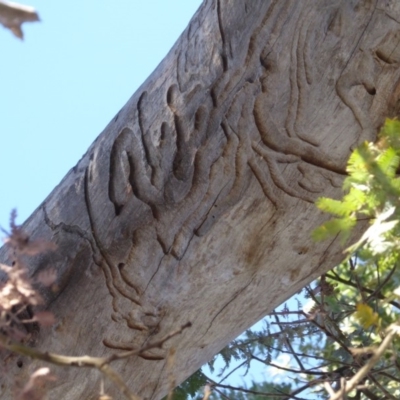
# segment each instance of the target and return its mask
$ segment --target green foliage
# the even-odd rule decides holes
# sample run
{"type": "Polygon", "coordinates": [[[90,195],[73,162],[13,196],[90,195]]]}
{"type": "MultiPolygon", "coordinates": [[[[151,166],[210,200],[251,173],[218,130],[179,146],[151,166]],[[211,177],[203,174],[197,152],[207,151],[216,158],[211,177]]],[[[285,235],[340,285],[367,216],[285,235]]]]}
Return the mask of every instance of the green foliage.
{"type": "MultiPolygon", "coordinates": [[[[315,239],[323,239],[331,235],[340,234],[343,240],[348,238],[357,221],[368,220],[370,226],[358,241],[347,249],[349,259],[337,267],[325,277],[327,285],[336,285],[333,298],[331,294],[327,294],[324,299],[318,298],[319,303],[323,302],[325,311],[340,322],[339,328],[345,339],[344,345],[350,350],[347,360],[352,363],[357,360],[356,354],[364,354],[364,359],[368,352],[358,351],[352,353],[351,348],[370,348],[379,344],[389,328],[397,327],[400,308],[397,297],[400,292],[399,253],[400,221],[400,178],[397,174],[399,170],[400,160],[400,121],[387,120],[379,135],[376,143],[364,143],[351,154],[347,168],[348,176],[342,186],[346,193],[342,200],[320,199],[317,204],[320,209],[333,215],[334,219],[327,222],[314,232],[315,239]],[[343,308],[341,313],[338,308],[339,304],[343,308]],[[332,301],[337,303],[332,308],[332,301]]],[[[385,369],[391,377],[381,375],[371,379],[377,387],[386,388],[379,393],[388,396],[398,397],[400,393],[400,382],[398,368],[394,366],[391,360],[396,352],[392,350],[391,356],[380,358],[372,370],[385,369]]],[[[325,354],[332,354],[331,345],[324,349],[325,354]]],[[[329,366],[336,368],[338,364],[329,366]]],[[[396,337],[393,342],[399,342],[396,337]]]]}
{"type": "Polygon", "coordinates": [[[180,385],[174,389],[173,398],[175,400],[185,400],[194,397],[201,389],[201,388],[205,386],[207,382],[207,377],[203,374],[201,370],[197,370],[193,375],[180,385]]]}
{"type": "MultiPolygon", "coordinates": [[[[397,241],[390,243],[386,239],[386,233],[396,227],[400,216],[399,200],[400,194],[400,179],[396,174],[400,161],[400,151],[399,142],[400,122],[388,120],[380,133],[377,143],[364,143],[351,154],[347,168],[348,175],[343,186],[346,193],[342,200],[335,200],[327,198],[318,199],[317,205],[322,211],[332,214],[336,217],[326,222],[314,232],[314,238],[318,240],[324,239],[331,235],[340,234],[343,240],[347,240],[351,231],[359,220],[371,220],[371,227],[361,240],[348,250],[352,253],[363,244],[367,244],[367,248],[373,252],[391,251],[392,246],[397,245],[397,241]]],[[[399,233],[398,228],[391,233],[395,234],[399,233]]]]}

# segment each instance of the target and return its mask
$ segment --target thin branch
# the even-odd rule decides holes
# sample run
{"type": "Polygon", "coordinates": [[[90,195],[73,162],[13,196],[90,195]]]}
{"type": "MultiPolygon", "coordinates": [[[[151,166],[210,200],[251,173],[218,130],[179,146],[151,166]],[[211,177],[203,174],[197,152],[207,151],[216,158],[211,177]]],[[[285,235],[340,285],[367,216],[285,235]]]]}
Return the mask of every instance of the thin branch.
{"type": "MultiPolygon", "coordinates": [[[[286,371],[299,374],[304,373],[302,374],[316,375],[320,375],[325,376],[329,374],[328,372],[313,371],[310,369],[307,370],[305,369],[298,370],[284,367],[261,359],[256,356],[252,355],[252,358],[266,365],[286,371]]],[[[315,367],[318,368],[320,367],[315,367]]]]}
{"type": "Polygon", "coordinates": [[[212,392],[212,389],[210,383],[207,383],[204,388],[204,395],[202,400],[208,400],[212,392]]]}
{"type": "MultiPolygon", "coordinates": [[[[322,360],[328,362],[339,364],[343,366],[353,366],[355,365],[351,364],[344,362],[340,360],[336,360],[325,358],[327,357],[311,355],[303,353],[297,353],[296,351],[296,355],[303,357],[305,357],[318,360],[322,360]]],[[[289,354],[293,354],[289,351],[281,349],[271,346],[265,346],[272,350],[282,352],[280,353],[289,354]]]]}
{"type": "MultiPolygon", "coordinates": [[[[293,321],[273,322],[271,322],[271,325],[286,326],[294,325],[298,325],[303,324],[310,323],[310,320],[306,318],[305,319],[301,319],[293,321]]],[[[284,331],[284,330],[281,330],[280,334],[285,332],[284,331]]]]}
{"type": "MultiPolygon", "coordinates": [[[[357,289],[357,285],[352,282],[351,280],[347,280],[342,278],[338,275],[332,271],[326,274],[328,278],[338,282],[341,283],[345,284],[354,288],[357,289]],[[333,273],[334,275],[331,274],[333,273]]],[[[364,293],[370,294],[374,293],[374,290],[364,287],[360,288],[364,293]]],[[[390,301],[389,304],[390,304],[398,309],[400,309],[400,303],[399,303],[395,301],[390,301]]],[[[386,300],[386,297],[381,293],[377,293],[377,298],[381,300],[386,300]]]]}
{"type": "Polygon", "coordinates": [[[325,326],[323,326],[320,324],[314,319],[313,319],[309,321],[315,325],[330,338],[340,345],[340,346],[350,354],[351,354],[351,351],[350,350],[345,343],[344,343],[336,336],[325,328],[325,326]]]}
{"type": "Polygon", "coordinates": [[[396,400],[398,400],[398,397],[393,396],[392,394],[385,389],[373,375],[371,372],[369,375],[368,373],[368,377],[373,383],[374,381],[375,386],[380,389],[382,393],[386,396],[387,399],[396,400]]]}
{"type": "Polygon", "coordinates": [[[359,392],[363,393],[368,399],[373,400],[381,400],[381,398],[380,397],[376,395],[368,389],[366,388],[358,388],[359,392]]]}
{"type": "Polygon", "coordinates": [[[398,377],[393,376],[393,375],[383,371],[385,370],[383,369],[390,369],[394,367],[392,366],[384,368],[383,368],[380,370],[375,370],[373,371],[375,375],[381,375],[391,380],[392,381],[396,382],[400,382],[400,378],[398,377]]]}
{"type": "Polygon", "coordinates": [[[42,352],[32,348],[12,341],[7,337],[0,333],[0,345],[9,351],[35,359],[44,361],[59,366],[71,366],[96,368],[106,375],[109,379],[115,383],[126,397],[130,400],[141,400],[141,398],[132,393],[121,378],[109,365],[104,362],[106,358],[91,357],[87,356],[77,357],[70,357],[46,352],[42,352]]]}
{"type": "MultiPolygon", "coordinates": [[[[278,397],[284,397],[288,398],[289,394],[279,393],[266,393],[252,390],[238,387],[230,386],[232,385],[227,385],[219,384],[215,382],[213,382],[213,386],[226,389],[238,391],[245,393],[257,395],[267,397],[275,396],[278,397]]],[[[302,400],[307,400],[305,399],[297,398],[295,399],[302,400]]]]}
{"type": "MultiPolygon", "coordinates": [[[[238,344],[239,342],[241,346],[245,346],[249,344],[256,343],[254,342],[268,346],[264,344],[263,344],[259,337],[253,339],[241,340],[240,342],[236,341],[238,344]]],[[[267,335],[262,337],[263,342],[264,341],[268,339],[275,338],[279,338],[284,332],[280,331],[278,332],[274,332],[270,333],[267,335]]],[[[293,326],[292,331],[297,333],[298,327],[294,327],[293,326]]],[[[307,316],[306,315],[303,311],[298,312],[305,316],[307,316]]],[[[319,331],[316,328],[315,331],[310,333],[315,333],[319,331]]],[[[282,324],[286,324],[290,325],[290,323],[285,322],[282,324]]],[[[272,322],[271,324],[277,325],[276,323],[272,322]]],[[[296,323],[298,321],[294,321],[292,324],[296,323]]],[[[231,348],[235,348],[235,346],[230,346],[231,348]]],[[[297,336],[300,337],[300,335],[297,336]]],[[[303,327],[302,325],[301,328],[303,327]]]]}
{"type": "Polygon", "coordinates": [[[366,303],[366,299],[364,293],[364,292],[362,289],[363,287],[360,282],[358,275],[355,271],[356,264],[354,264],[352,258],[349,259],[349,260],[351,275],[353,275],[355,280],[357,289],[361,296],[364,303],[366,303]]]}
{"type": "Polygon", "coordinates": [[[245,361],[244,361],[239,365],[232,370],[224,377],[220,380],[218,384],[222,384],[220,383],[227,379],[230,375],[240,368],[248,362],[246,359],[245,361]]]}
{"type": "Polygon", "coordinates": [[[30,347],[14,342],[6,336],[0,333],[0,345],[4,348],[12,352],[30,357],[31,358],[41,360],[55,365],[94,368],[99,370],[115,383],[126,397],[131,400],[141,400],[141,398],[132,393],[123,380],[109,365],[112,361],[120,360],[135,355],[139,355],[150,349],[157,348],[161,348],[163,344],[171,338],[181,333],[185,329],[191,326],[190,321],[176,330],[168,334],[159,340],[148,344],[136,350],[129,351],[116,354],[106,357],[99,357],[81,356],[75,357],[67,356],[46,352],[42,352],[30,347]]]}
{"type": "MultiPolygon", "coordinates": [[[[286,345],[289,349],[290,350],[292,355],[295,359],[297,363],[301,370],[305,370],[304,366],[301,361],[300,358],[297,357],[293,348],[290,342],[287,337],[285,337],[285,341],[286,345]]],[[[274,314],[275,319],[279,325],[280,330],[283,332],[282,325],[281,327],[280,321],[278,315],[274,314]]]]}
{"type": "Polygon", "coordinates": [[[390,279],[396,270],[397,269],[397,265],[395,265],[386,277],[370,295],[367,300],[367,302],[372,298],[378,295],[378,296],[381,295],[384,297],[381,291],[390,279]]]}
{"type": "Polygon", "coordinates": [[[222,391],[215,387],[213,387],[213,391],[215,391],[221,395],[221,397],[222,397],[227,400],[231,400],[228,396],[223,393],[222,391]]]}
{"type": "Polygon", "coordinates": [[[324,383],[324,387],[326,391],[327,391],[330,396],[331,394],[331,396],[335,394],[335,393],[332,387],[329,382],[325,381],[324,383]]]}
{"type": "Polygon", "coordinates": [[[325,381],[324,380],[319,378],[312,380],[307,383],[301,387],[291,392],[288,398],[288,399],[292,398],[296,399],[298,397],[294,397],[298,394],[309,388],[318,384],[320,384],[325,381]]]}
{"type": "Polygon", "coordinates": [[[304,314],[302,310],[297,310],[299,311],[275,311],[272,313],[276,315],[280,315],[284,316],[294,314],[298,315],[298,314],[302,315],[304,314]]]}
{"type": "Polygon", "coordinates": [[[110,379],[121,391],[127,399],[132,400],[142,400],[142,398],[134,394],[125,383],[124,381],[116,371],[112,369],[109,365],[105,364],[97,368],[110,379]]]}
{"type": "MultiPolygon", "coordinates": [[[[393,337],[396,333],[397,325],[391,325],[387,331],[387,335],[373,355],[368,361],[350,380],[346,382],[346,391],[347,393],[356,388],[358,384],[363,378],[367,376],[370,371],[375,365],[390,345],[392,341],[393,337]]],[[[329,400],[339,400],[343,398],[341,391],[335,393],[335,395],[331,396],[329,400]]]]}

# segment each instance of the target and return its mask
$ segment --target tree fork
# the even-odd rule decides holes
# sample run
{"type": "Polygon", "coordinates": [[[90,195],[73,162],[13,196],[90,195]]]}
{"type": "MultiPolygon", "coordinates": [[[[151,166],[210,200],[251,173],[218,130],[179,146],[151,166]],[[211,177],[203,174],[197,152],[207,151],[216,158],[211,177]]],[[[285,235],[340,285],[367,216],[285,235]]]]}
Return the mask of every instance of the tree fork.
{"type": "MultiPolygon", "coordinates": [[[[51,329],[43,328],[34,339],[38,349],[67,355],[104,357],[118,350],[131,350],[155,341],[190,319],[194,327],[168,342],[176,351],[174,371],[177,383],[183,381],[231,340],[287,298],[340,261],[342,246],[337,240],[314,244],[310,234],[325,218],[313,204],[319,196],[339,196],[349,150],[362,141],[373,140],[385,117],[398,115],[400,63],[400,2],[363,0],[351,2],[331,1],[205,0],[167,56],[93,143],[89,150],[23,225],[31,237],[56,242],[58,250],[28,260],[32,276],[47,268],[56,267],[58,291],[43,291],[48,305],[60,322],[51,329]]],[[[165,366],[166,350],[152,349],[145,357],[120,360],[118,372],[133,391],[146,399],[160,399],[168,390],[169,372],[165,366]]],[[[93,370],[55,369],[58,378],[51,395],[65,399],[96,398],[101,378],[93,370]]],[[[26,379],[39,363],[25,360],[23,368],[8,362],[9,378],[26,379]]],[[[11,264],[13,256],[7,246],[0,249],[0,262],[11,264]]],[[[12,383],[3,377],[1,398],[10,398],[12,383]]]]}

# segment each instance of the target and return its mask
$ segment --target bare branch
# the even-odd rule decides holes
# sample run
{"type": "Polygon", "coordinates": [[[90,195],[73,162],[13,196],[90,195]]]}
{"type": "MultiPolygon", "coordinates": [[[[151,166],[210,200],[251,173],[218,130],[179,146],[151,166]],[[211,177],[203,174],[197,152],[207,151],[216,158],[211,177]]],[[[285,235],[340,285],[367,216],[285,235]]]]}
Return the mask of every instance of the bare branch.
{"type": "Polygon", "coordinates": [[[396,400],[398,400],[398,398],[394,396],[383,387],[379,382],[373,375],[374,374],[368,374],[368,378],[371,379],[372,382],[374,382],[375,386],[380,389],[387,399],[396,400]]]}
{"type": "Polygon", "coordinates": [[[243,388],[220,384],[213,382],[213,388],[215,385],[215,387],[233,390],[256,395],[267,397],[275,396],[277,397],[288,398],[289,395],[284,393],[278,393],[276,392],[272,393],[268,393],[260,392],[243,388]]]}
{"type": "MultiPolygon", "coordinates": [[[[348,381],[346,381],[345,389],[346,393],[347,393],[356,388],[358,384],[363,378],[367,376],[370,371],[375,365],[390,345],[398,327],[395,325],[391,325],[387,331],[387,335],[373,355],[363,367],[348,381]]],[[[341,389],[340,391],[335,393],[335,395],[331,396],[329,400],[339,400],[343,399],[343,394],[341,389]]]]}
{"type": "MultiPolygon", "coordinates": [[[[347,285],[352,287],[357,288],[357,285],[350,280],[347,280],[342,278],[333,271],[330,271],[330,272],[326,274],[326,276],[333,280],[347,285]]],[[[366,293],[371,295],[376,291],[365,287],[361,287],[361,290],[366,293]]],[[[377,298],[381,300],[385,300],[386,298],[381,292],[377,292],[379,293],[376,293],[377,298]]],[[[390,301],[389,303],[398,309],[400,309],[400,305],[398,302],[394,301],[390,301]]]]}
{"type": "Polygon", "coordinates": [[[0,333],[0,346],[12,352],[61,366],[94,368],[99,370],[118,386],[125,397],[131,400],[141,400],[141,398],[132,393],[123,380],[109,365],[112,361],[120,360],[135,355],[139,355],[153,348],[161,348],[164,343],[173,337],[181,333],[185,329],[191,326],[190,321],[176,330],[166,335],[162,338],[152,343],[147,344],[139,349],[112,355],[108,357],[94,357],[86,356],[72,357],[46,352],[42,352],[30,347],[14,342],[6,336],[0,333]]]}

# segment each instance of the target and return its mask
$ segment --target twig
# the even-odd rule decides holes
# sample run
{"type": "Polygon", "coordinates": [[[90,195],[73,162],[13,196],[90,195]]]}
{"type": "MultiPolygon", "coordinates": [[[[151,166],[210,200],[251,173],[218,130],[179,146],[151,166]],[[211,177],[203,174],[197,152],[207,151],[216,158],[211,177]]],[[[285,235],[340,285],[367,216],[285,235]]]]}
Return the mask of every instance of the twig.
{"type": "MultiPolygon", "coordinates": [[[[376,350],[373,355],[368,361],[350,380],[346,382],[346,392],[350,392],[351,390],[355,389],[358,384],[363,378],[367,376],[370,371],[378,361],[392,342],[393,337],[396,333],[397,326],[392,324],[387,331],[387,335],[380,345],[376,350]]],[[[342,392],[341,390],[335,393],[335,395],[331,396],[329,400],[339,400],[343,398],[342,392]]]]}
{"type": "Polygon", "coordinates": [[[232,400],[220,390],[217,388],[213,388],[213,390],[220,394],[221,397],[227,400],[232,400]]]}
{"type": "Polygon", "coordinates": [[[377,295],[381,294],[383,297],[383,295],[381,291],[383,288],[389,281],[392,276],[396,270],[397,269],[397,265],[395,265],[391,270],[389,273],[381,283],[377,286],[373,292],[374,293],[371,293],[366,301],[367,302],[372,298],[377,295]]]}
{"type": "Polygon", "coordinates": [[[324,383],[324,387],[325,389],[331,396],[335,394],[335,393],[332,387],[329,382],[325,381],[324,383]]]}
{"type": "Polygon", "coordinates": [[[304,385],[299,388],[298,388],[293,391],[288,395],[288,399],[294,398],[295,399],[297,398],[296,395],[313,386],[315,386],[323,382],[324,382],[324,380],[320,378],[318,378],[308,382],[304,385]]]}
{"type": "MultiPolygon", "coordinates": [[[[321,360],[328,362],[336,363],[340,364],[344,366],[354,366],[353,364],[347,363],[340,360],[330,359],[320,356],[311,355],[304,353],[296,353],[298,356],[310,358],[310,359],[321,360]]],[[[272,350],[279,351],[284,354],[292,354],[291,352],[286,350],[280,349],[276,347],[270,346],[265,346],[272,350]]]]}
{"type": "MultiPolygon", "coordinates": [[[[337,282],[342,283],[357,289],[357,285],[352,282],[351,280],[347,280],[342,278],[338,275],[332,271],[331,272],[326,274],[327,277],[337,282]],[[330,274],[332,273],[333,275],[330,274]]],[[[374,290],[365,287],[361,287],[362,291],[367,293],[368,294],[373,294],[374,290]]],[[[391,301],[388,303],[399,309],[400,309],[400,303],[399,303],[395,301],[391,301]]],[[[386,297],[381,293],[377,293],[377,298],[381,300],[386,300],[386,297]]]]}
{"type": "MultiPolygon", "coordinates": [[[[301,370],[303,370],[305,369],[299,357],[298,358],[290,342],[287,337],[286,335],[285,337],[285,342],[287,347],[291,353],[291,354],[295,359],[297,363],[301,370]]],[[[274,315],[275,319],[278,324],[281,331],[283,334],[283,329],[280,321],[278,316],[274,313],[274,315]]]]}
{"type": "Polygon", "coordinates": [[[346,381],[344,377],[341,377],[340,380],[340,386],[341,400],[348,400],[346,386],[346,381]]]}
{"type": "Polygon", "coordinates": [[[213,382],[213,386],[221,388],[233,390],[238,391],[240,391],[244,393],[252,394],[267,397],[273,396],[280,397],[288,397],[289,395],[290,394],[278,393],[266,393],[252,390],[228,385],[219,384],[215,382],[213,382]]]}
{"type": "Polygon", "coordinates": [[[97,368],[113,382],[121,391],[127,399],[132,400],[142,400],[142,398],[134,394],[125,383],[118,373],[112,369],[109,365],[105,364],[97,368]]]}
{"type": "Polygon", "coordinates": [[[357,261],[355,264],[350,256],[349,262],[350,266],[350,274],[354,276],[355,281],[357,289],[361,296],[364,303],[366,303],[366,299],[364,293],[362,289],[362,286],[359,279],[358,275],[355,271],[356,265],[357,267],[357,261]]]}
{"type": "Polygon", "coordinates": [[[396,377],[391,374],[388,373],[384,371],[386,369],[390,369],[396,367],[393,365],[391,366],[390,366],[383,368],[379,370],[374,370],[374,374],[376,375],[380,375],[385,377],[389,379],[393,382],[400,382],[400,381],[399,377],[396,377]]]}
{"type": "Polygon", "coordinates": [[[316,375],[321,376],[325,376],[329,375],[329,372],[324,372],[308,370],[297,370],[289,368],[284,367],[273,363],[265,363],[266,365],[289,372],[300,374],[316,375]]]}
{"type": "Polygon", "coordinates": [[[232,374],[237,370],[240,368],[248,362],[248,360],[246,360],[244,361],[232,370],[225,376],[219,381],[219,385],[220,384],[225,380],[232,374]]]}
{"type": "Polygon", "coordinates": [[[392,394],[385,389],[373,375],[374,374],[368,374],[368,378],[372,380],[370,381],[373,381],[376,386],[376,387],[380,389],[387,399],[396,400],[398,400],[398,397],[393,396],[392,394]]]}
{"type": "Polygon", "coordinates": [[[204,387],[204,395],[202,400],[208,400],[212,392],[212,391],[210,383],[207,383],[204,387]]]}
{"type": "Polygon", "coordinates": [[[109,365],[112,361],[120,360],[135,355],[139,355],[148,350],[154,348],[161,348],[163,344],[171,338],[181,333],[185,329],[191,326],[190,321],[176,330],[168,334],[159,340],[148,344],[136,350],[114,354],[108,357],[99,357],[81,356],[75,357],[67,356],[46,352],[42,352],[30,347],[14,342],[6,336],[0,333],[0,345],[9,351],[54,364],[61,366],[69,366],[94,368],[99,370],[115,383],[126,397],[131,400],[141,400],[141,398],[132,393],[123,380],[109,365]]]}

